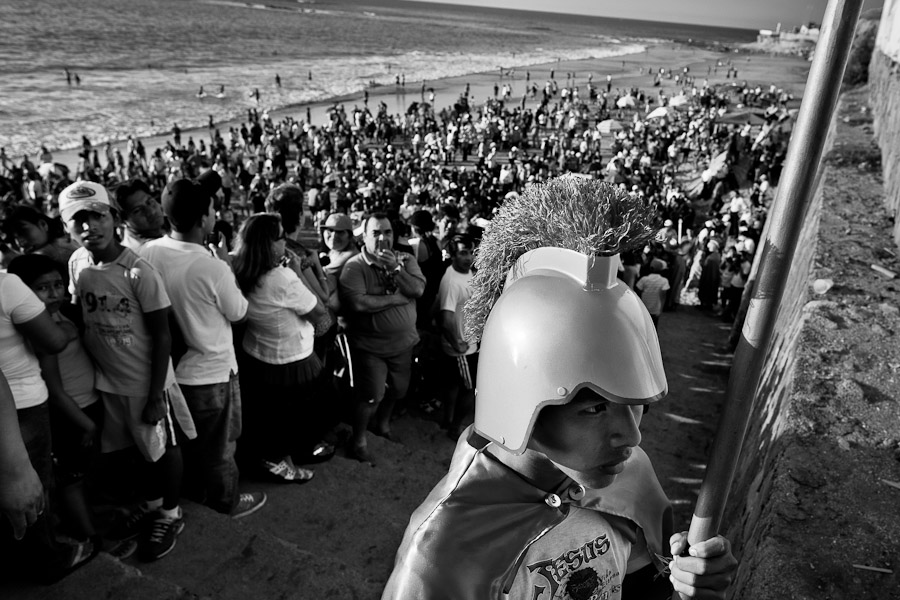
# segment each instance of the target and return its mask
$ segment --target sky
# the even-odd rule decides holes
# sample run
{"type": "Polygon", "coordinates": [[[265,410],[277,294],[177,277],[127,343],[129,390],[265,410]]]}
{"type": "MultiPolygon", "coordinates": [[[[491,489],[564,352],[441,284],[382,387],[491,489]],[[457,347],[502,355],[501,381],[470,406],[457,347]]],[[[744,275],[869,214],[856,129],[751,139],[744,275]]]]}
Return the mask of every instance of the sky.
{"type": "MultiPolygon", "coordinates": [[[[748,29],[774,29],[779,21],[786,30],[813,20],[819,24],[823,18],[828,0],[567,0],[414,0],[424,2],[435,2],[501,8],[569,13],[610,17],[732,27],[748,29]]],[[[882,7],[884,0],[864,0],[863,10],[882,7]]]]}

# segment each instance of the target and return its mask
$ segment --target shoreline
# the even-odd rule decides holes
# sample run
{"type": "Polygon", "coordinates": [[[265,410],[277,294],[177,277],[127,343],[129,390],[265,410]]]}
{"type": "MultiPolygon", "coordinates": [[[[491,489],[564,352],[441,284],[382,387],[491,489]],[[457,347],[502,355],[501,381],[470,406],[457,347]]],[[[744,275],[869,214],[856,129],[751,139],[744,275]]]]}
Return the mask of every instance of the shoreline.
{"type": "MultiPolygon", "coordinates": [[[[386,101],[390,115],[404,112],[412,101],[421,101],[421,85],[425,83],[425,89],[434,88],[436,104],[439,110],[450,105],[460,96],[459,92],[450,100],[444,101],[440,92],[448,87],[445,83],[462,81],[458,91],[463,92],[467,80],[493,77],[502,83],[520,79],[520,85],[524,84],[524,73],[529,70],[550,72],[552,65],[602,60],[621,61],[623,57],[636,56],[646,53],[648,49],[661,44],[651,40],[633,44],[644,49],[639,51],[610,54],[606,56],[497,67],[517,73],[515,78],[498,78],[498,70],[475,72],[429,80],[410,80],[404,87],[391,83],[379,84],[348,93],[305,102],[297,102],[275,108],[257,107],[259,113],[267,112],[276,122],[285,116],[292,116],[299,120],[305,119],[306,109],[310,108],[313,124],[319,126],[325,122],[328,110],[335,105],[355,101],[361,105],[366,91],[369,91],[370,109],[377,107],[377,101],[386,101]],[[392,110],[392,104],[396,105],[396,110],[392,110]],[[387,101],[389,96],[393,101],[387,101]]],[[[246,122],[246,109],[241,115],[214,123],[223,135],[229,127],[237,127],[246,122]]],[[[54,156],[75,152],[76,160],[66,166],[73,167],[77,163],[77,153],[81,151],[80,145],[49,149],[54,156]]],[[[140,137],[150,155],[147,140],[171,139],[172,135],[169,129],[149,135],[140,137]]],[[[209,128],[205,125],[191,125],[181,127],[182,139],[188,135],[207,132],[209,128]]],[[[108,141],[115,148],[124,149],[127,139],[114,139],[92,142],[94,148],[103,147],[108,141]]],[[[521,100],[521,93],[514,92],[513,99],[521,100]]],[[[40,152],[33,149],[29,156],[40,152]]]]}
{"type": "MultiPolygon", "coordinates": [[[[247,108],[256,108],[260,113],[267,112],[271,115],[290,114],[294,111],[305,111],[306,107],[330,107],[337,103],[355,99],[362,100],[366,91],[370,91],[370,96],[376,94],[384,96],[386,90],[393,90],[395,95],[405,93],[418,94],[422,83],[426,83],[426,88],[435,87],[442,81],[488,76],[499,71],[491,70],[443,76],[435,79],[421,79],[409,80],[406,86],[402,87],[391,82],[378,82],[371,80],[369,85],[365,85],[354,91],[312,100],[297,101],[275,107],[269,107],[262,105],[255,107],[247,107],[241,112],[216,122],[218,127],[239,124],[244,120],[247,108]]],[[[661,41],[653,39],[637,39],[633,42],[623,43],[621,47],[613,47],[597,50],[602,56],[583,58],[557,59],[557,61],[528,63],[509,66],[501,65],[497,69],[524,73],[528,69],[537,69],[545,65],[551,65],[561,62],[589,61],[607,59],[613,60],[644,53],[648,47],[658,45],[661,41]]],[[[48,147],[51,153],[61,153],[81,149],[80,145],[53,147],[43,144],[48,147]]],[[[202,131],[207,129],[205,122],[181,126],[182,132],[191,131],[202,131]]],[[[146,139],[171,136],[170,130],[164,129],[150,134],[139,136],[142,140],[146,139]]],[[[125,143],[126,139],[115,138],[92,143],[94,147],[104,146],[108,142],[114,144],[125,143]]],[[[26,152],[29,156],[40,153],[41,144],[36,144],[26,152]]],[[[19,155],[23,152],[11,152],[11,156],[19,155]]]]}
{"type": "MultiPolygon", "coordinates": [[[[470,86],[470,99],[476,107],[492,96],[494,84],[511,83],[513,90],[508,105],[520,107],[528,72],[541,90],[553,70],[557,82],[565,82],[561,75],[574,72],[578,86],[586,86],[589,73],[593,75],[593,83],[599,90],[605,87],[607,74],[612,76],[612,89],[626,89],[634,86],[651,93],[655,91],[648,69],[689,67],[700,82],[706,76],[704,67],[730,59],[735,62],[745,62],[754,67],[771,61],[796,63],[789,69],[750,68],[751,76],[742,76],[740,63],[738,80],[752,82],[767,80],[782,83],[800,99],[810,64],[795,57],[761,55],[750,52],[717,50],[672,42],[648,45],[640,52],[598,58],[566,60],[524,66],[504,67],[505,72],[513,71],[513,75],[501,76],[498,70],[450,77],[429,81],[408,82],[404,89],[394,85],[381,85],[353,93],[313,102],[296,104],[268,111],[271,119],[277,122],[288,116],[304,122],[308,108],[313,125],[320,126],[327,121],[329,109],[336,104],[343,104],[348,111],[363,104],[365,92],[369,91],[369,106],[374,114],[380,102],[387,104],[389,114],[403,114],[412,102],[422,102],[422,86],[434,89],[437,110],[451,106],[464,92],[467,82],[470,86]],[[784,76],[804,67],[806,71],[800,80],[795,76],[784,76]]],[[[75,170],[81,147],[51,150],[55,161],[75,170]]],[[[163,148],[172,137],[170,131],[162,134],[140,138],[149,158],[157,148],[163,148]]],[[[209,141],[210,131],[207,126],[181,128],[182,142],[186,144],[188,139],[209,141]]],[[[230,127],[239,128],[246,118],[236,118],[214,123],[224,137],[230,127]]],[[[717,74],[709,76],[710,85],[726,83],[723,68],[717,74]]],[[[670,93],[676,87],[673,80],[663,79],[659,88],[670,93]]],[[[127,139],[110,141],[111,146],[124,152],[127,139]]],[[[526,107],[534,109],[539,104],[540,92],[535,99],[526,98],[526,107]]],[[[102,151],[106,141],[93,145],[102,151]]]]}

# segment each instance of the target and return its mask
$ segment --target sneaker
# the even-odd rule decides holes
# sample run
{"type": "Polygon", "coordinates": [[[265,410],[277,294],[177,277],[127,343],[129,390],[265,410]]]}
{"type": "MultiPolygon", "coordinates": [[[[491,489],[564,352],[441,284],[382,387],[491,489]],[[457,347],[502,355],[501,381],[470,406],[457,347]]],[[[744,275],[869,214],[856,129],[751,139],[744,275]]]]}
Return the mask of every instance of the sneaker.
{"type": "Polygon", "coordinates": [[[138,505],[126,516],[115,525],[110,532],[107,537],[111,540],[118,542],[131,540],[137,537],[147,529],[149,520],[155,511],[149,511],[142,505],[138,505]]]}
{"type": "Polygon", "coordinates": [[[84,541],[58,542],[59,554],[54,561],[46,564],[41,564],[36,572],[39,582],[49,585],[56,583],[76,570],[85,565],[98,555],[100,551],[100,539],[95,537],[84,541]]]}
{"type": "Polygon", "coordinates": [[[123,561],[131,557],[136,551],[138,547],[138,541],[133,539],[114,542],[106,551],[109,555],[118,560],[123,561]]]}
{"type": "Polygon", "coordinates": [[[170,518],[165,516],[159,511],[155,512],[147,533],[147,537],[141,540],[138,550],[141,558],[146,561],[152,561],[160,559],[172,551],[175,546],[177,535],[183,531],[185,525],[182,511],[179,507],[180,518],[170,518]]]}
{"type": "Polygon", "coordinates": [[[238,502],[230,515],[232,519],[239,519],[249,515],[255,512],[259,509],[266,503],[267,497],[264,492],[255,492],[251,493],[241,493],[238,502]]]}

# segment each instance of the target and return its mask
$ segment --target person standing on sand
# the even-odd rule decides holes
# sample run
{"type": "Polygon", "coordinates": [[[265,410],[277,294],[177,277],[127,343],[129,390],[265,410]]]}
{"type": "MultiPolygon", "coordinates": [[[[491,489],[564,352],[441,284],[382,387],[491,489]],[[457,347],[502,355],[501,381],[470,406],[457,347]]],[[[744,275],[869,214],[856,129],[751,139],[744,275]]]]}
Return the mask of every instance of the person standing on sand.
{"type": "Polygon", "coordinates": [[[347,321],[347,335],[353,359],[356,397],[353,420],[353,434],[349,455],[361,462],[374,462],[368,447],[367,430],[370,426],[375,434],[391,439],[390,418],[396,401],[406,396],[410,381],[413,349],[419,338],[416,328],[416,299],[422,296],[425,286],[425,279],[414,256],[392,251],[394,236],[391,221],[383,213],[375,213],[364,221],[364,247],[361,253],[346,261],[339,280],[340,298],[347,321]]]}
{"type": "Polygon", "coordinates": [[[654,327],[658,330],[660,317],[663,311],[665,299],[670,287],[668,280],[661,275],[667,268],[665,261],[654,257],[650,263],[651,273],[639,279],[635,285],[635,289],[640,295],[642,301],[650,315],[654,327]]]}

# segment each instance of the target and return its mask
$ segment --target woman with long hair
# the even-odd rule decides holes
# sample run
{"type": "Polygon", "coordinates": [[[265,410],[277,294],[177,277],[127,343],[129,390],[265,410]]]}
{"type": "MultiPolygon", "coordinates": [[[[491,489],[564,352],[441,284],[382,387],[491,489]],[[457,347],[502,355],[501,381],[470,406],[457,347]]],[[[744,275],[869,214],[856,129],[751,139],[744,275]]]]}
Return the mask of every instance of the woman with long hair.
{"type": "Polygon", "coordinates": [[[244,405],[248,434],[245,439],[253,445],[253,453],[260,459],[266,471],[283,481],[304,483],[313,477],[313,471],[295,465],[291,455],[300,452],[308,454],[307,449],[299,446],[321,439],[316,416],[317,390],[323,366],[313,350],[315,326],[329,317],[326,308],[296,274],[292,266],[300,258],[285,248],[285,233],[278,214],[253,214],[240,228],[233,266],[238,285],[248,299],[247,327],[242,342],[244,357],[241,367],[242,389],[253,394],[244,405]]]}

